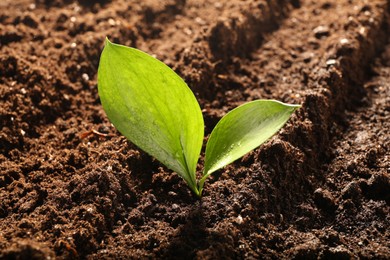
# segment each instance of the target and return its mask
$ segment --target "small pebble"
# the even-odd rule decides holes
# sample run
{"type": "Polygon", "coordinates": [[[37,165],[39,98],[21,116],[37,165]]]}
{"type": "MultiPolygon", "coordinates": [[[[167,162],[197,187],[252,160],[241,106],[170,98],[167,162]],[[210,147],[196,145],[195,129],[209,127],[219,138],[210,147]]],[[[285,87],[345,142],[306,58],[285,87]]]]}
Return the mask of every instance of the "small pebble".
{"type": "Polygon", "coordinates": [[[349,43],[349,40],[345,38],[344,38],[340,40],[340,42],[343,46],[344,45],[349,43]]]}
{"type": "Polygon", "coordinates": [[[365,27],[361,27],[359,30],[359,34],[363,36],[366,36],[366,31],[365,27]]]}
{"type": "Polygon", "coordinates": [[[89,81],[89,75],[85,73],[82,74],[82,79],[85,81],[89,81]]]}
{"type": "Polygon", "coordinates": [[[184,33],[187,35],[192,35],[193,32],[192,31],[190,28],[187,27],[183,29],[184,33]]]}
{"type": "Polygon", "coordinates": [[[367,11],[364,12],[364,15],[367,16],[371,16],[371,12],[367,10],[367,11]]]}
{"type": "Polygon", "coordinates": [[[172,196],[176,196],[178,194],[174,193],[176,192],[170,191],[169,190],[168,195],[172,196]]]}
{"type": "Polygon", "coordinates": [[[330,59],[326,61],[326,65],[331,66],[336,64],[337,62],[338,61],[334,59],[330,59]]]}
{"type": "Polygon", "coordinates": [[[314,29],[313,30],[315,37],[319,39],[320,38],[325,36],[329,36],[330,32],[329,33],[329,28],[326,26],[319,26],[314,29]]]}
{"type": "Polygon", "coordinates": [[[116,21],[114,19],[110,18],[108,21],[108,22],[111,26],[115,26],[116,25],[116,21]]]}
{"type": "Polygon", "coordinates": [[[200,25],[203,25],[207,23],[202,19],[203,18],[198,17],[196,17],[195,20],[196,23],[200,25]]]}
{"type": "Polygon", "coordinates": [[[238,224],[242,224],[243,223],[243,219],[241,215],[238,215],[236,219],[236,223],[238,224]]]}

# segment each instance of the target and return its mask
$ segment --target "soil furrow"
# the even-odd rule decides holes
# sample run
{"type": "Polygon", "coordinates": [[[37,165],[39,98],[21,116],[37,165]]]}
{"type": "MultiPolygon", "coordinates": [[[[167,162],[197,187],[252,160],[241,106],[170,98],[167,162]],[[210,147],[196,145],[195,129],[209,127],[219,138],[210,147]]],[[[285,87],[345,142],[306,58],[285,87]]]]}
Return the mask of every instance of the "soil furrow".
{"type": "MultiPolygon", "coordinates": [[[[379,50],[384,45],[387,25],[388,7],[386,1],[379,1],[372,5],[357,5],[347,14],[342,7],[349,4],[346,0],[330,4],[318,2],[302,1],[302,8],[294,11],[278,31],[272,34],[267,42],[254,54],[254,58],[247,61],[243,70],[242,67],[243,61],[237,62],[242,65],[225,74],[235,77],[241,74],[241,78],[234,81],[248,83],[232,90],[228,88],[229,80],[224,88],[229,96],[221,98],[230,109],[243,101],[243,93],[249,92],[248,99],[263,97],[282,98],[286,101],[302,101],[304,105],[294,128],[282,133],[282,141],[276,139],[261,150],[259,155],[254,157],[254,161],[261,161],[262,170],[253,165],[258,172],[266,170],[261,177],[264,182],[270,181],[273,185],[263,185],[254,189],[257,191],[262,190],[261,199],[252,199],[250,205],[256,205],[256,200],[263,201],[261,208],[246,217],[250,221],[267,212],[272,212],[265,223],[283,222],[293,216],[299,229],[303,222],[305,227],[319,228],[322,217],[315,209],[320,210],[323,203],[333,211],[336,205],[328,205],[328,193],[313,190],[322,184],[327,177],[321,169],[323,162],[329,160],[331,148],[330,144],[336,129],[346,123],[339,120],[344,117],[345,109],[357,106],[356,102],[365,96],[363,84],[370,71],[367,66],[379,50]],[[300,41],[283,41],[287,36],[298,39],[308,39],[309,43],[304,50],[300,41]],[[316,17],[310,16],[304,17],[303,13],[315,13],[316,17]],[[306,203],[310,196],[316,203],[306,203]],[[277,72],[270,75],[268,71],[277,72]],[[255,74],[258,80],[252,79],[255,74]],[[351,25],[356,30],[350,30],[351,25]]],[[[302,251],[311,254],[339,254],[334,251],[330,252],[318,246],[319,244],[309,242],[302,251]]],[[[249,183],[240,186],[240,177],[236,180],[237,190],[231,192],[250,193],[250,191],[243,192],[249,183]]],[[[257,257],[268,252],[269,244],[264,248],[260,248],[257,257]]],[[[300,238],[298,230],[287,230],[286,234],[290,233],[300,238]]],[[[348,250],[341,250],[343,254],[348,254],[348,250]]],[[[280,257],[291,252],[282,252],[280,257]]],[[[237,172],[237,168],[227,172],[237,172]]],[[[216,188],[222,184],[215,182],[216,188]]],[[[263,229],[260,233],[269,234],[263,229]]],[[[315,240],[313,236],[306,241],[315,240]]],[[[248,230],[256,227],[249,225],[248,230]]],[[[295,253],[300,250],[295,249],[291,251],[295,253]]],[[[383,256],[383,251],[376,256],[383,256]]],[[[247,214],[240,214],[241,218],[247,214]]],[[[241,198],[240,204],[244,204],[241,198]]],[[[324,235],[319,233],[317,237],[324,235]]],[[[347,248],[352,246],[348,243],[347,248]]],[[[355,251],[352,255],[357,255],[355,251]]]]}
{"type": "Polygon", "coordinates": [[[367,93],[353,111],[348,111],[345,126],[339,130],[341,138],[333,138],[331,161],[323,165],[324,173],[326,177],[325,185],[315,191],[315,202],[322,209],[328,212],[327,221],[329,221],[328,228],[337,232],[344,232],[351,243],[359,245],[360,249],[350,249],[357,258],[385,258],[390,255],[390,242],[382,243],[390,237],[389,231],[386,227],[389,221],[390,211],[390,177],[389,173],[390,167],[389,153],[390,133],[390,62],[390,45],[387,46],[381,56],[377,58],[372,68],[375,76],[363,85],[367,93]],[[344,225],[338,223],[350,223],[350,228],[346,229],[344,225]]]}
{"type": "MultiPolygon", "coordinates": [[[[178,64],[172,63],[175,68],[185,79],[188,84],[196,93],[199,98],[202,107],[208,107],[210,103],[219,99],[221,90],[218,83],[218,79],[227,77],[222,72],[226,71],[226,66],[233,63],[235,59],[248,56],[264,42],[266,35],[278,29],[279,25],[288,15],[293,9],[299,7],[299,1],[287,1],[281,0],[277,1],[251,1],[239,3],[214,3],[218,15],[217,19],[206,12],[196,13],[201,16],[194,19],[201,18],[201,27],[194,31],[195,37],[183,48],[177,52],[177,56],[180,62],[178,64]]],[[[206,10],[211,9],[206,7],[212,5],[206,2],[203,5],[206,10]]],[[[192,16],[190,15],[186,18],[191,20],[192,16]]]]}
{"type": "Polygon", "coordinates": [[[389,146],[389,46],[385,47],[389,28],[389,1],[238,0],[224,1],[196,0],[140,1],[108,0],[93,1],[75,0],[5,0],[0,5],[0,259],[54,259],[208,258],[389,258],[389,146]],[[115,42],[137,47],[154,55],[168,64],[184,77],[199,99],[205,117],[207,134],[227,111],[244,102],[262,98],[272,98],[302,105],[284,129],[262,147],[216,173],[207,182],[202,200],[196,199],[181,179],[119,135],[109,122],[100,104],[96,86],[96,72],[105,35],[115,42]]]}

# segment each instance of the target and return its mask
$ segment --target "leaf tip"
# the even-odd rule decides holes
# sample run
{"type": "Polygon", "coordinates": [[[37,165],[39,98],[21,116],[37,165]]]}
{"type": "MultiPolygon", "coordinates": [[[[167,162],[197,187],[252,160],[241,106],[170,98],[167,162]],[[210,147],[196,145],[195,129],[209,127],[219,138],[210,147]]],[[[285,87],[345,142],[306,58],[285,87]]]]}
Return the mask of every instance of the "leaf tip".
{"type": "Polygon", "coordinates": [[[105,45],[109,45],[112,44],[110,40],[109,40],[107,36],[106,35],[105,41],[105,45]]]}
{"type": "Polygon", "coordinates": [[[303,106],[300,104],[289,104],[283,103],[284,105],[290,107],[291,108],[293,112],[297,110],[303,106]]]}

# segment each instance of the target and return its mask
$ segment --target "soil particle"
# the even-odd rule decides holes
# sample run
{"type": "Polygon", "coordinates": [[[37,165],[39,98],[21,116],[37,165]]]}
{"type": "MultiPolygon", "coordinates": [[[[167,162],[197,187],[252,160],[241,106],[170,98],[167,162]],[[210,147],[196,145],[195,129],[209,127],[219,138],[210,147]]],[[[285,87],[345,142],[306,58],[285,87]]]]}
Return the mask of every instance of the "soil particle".
{"type": "Polygon", "coordinates": [[[323,26],[321,25],[313,29],[314,36],[318,39],[322,39],[320,38],[328,36],[330,35],[329,28],[327,26],[323,26]]]}
{"type": "Polygon", "coordinates": [[[37,243],[37,242],[30,240],[19,240],[18,242],[14,243],[11,247],[4,251],[3,255],[0,255],[1,256],[5,258],[3,259],[30,259],[35,260],[46,259],[50,259],[55,257],[55,253],[47,248],[47,245],[37,243]]]}
{"type": "Polygon", "coordinates": [[[328,191],[321,188],[318,188],[314,193],[314,201],[319,208],[330,211],[334,210],[337,206],[336,205],[336,201],[332,194],[328,191]]]}

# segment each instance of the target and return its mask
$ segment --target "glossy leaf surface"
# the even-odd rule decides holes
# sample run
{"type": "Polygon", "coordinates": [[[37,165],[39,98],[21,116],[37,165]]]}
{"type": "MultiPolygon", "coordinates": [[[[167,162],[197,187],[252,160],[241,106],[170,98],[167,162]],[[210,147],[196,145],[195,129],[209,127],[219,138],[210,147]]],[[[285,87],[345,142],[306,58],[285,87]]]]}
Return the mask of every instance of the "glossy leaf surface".
{"type": "Polygon", "coordinates": [[[112,43],[106,40],[106,44],[101,56],[98,73],[98,91],[104,109],[113,125],[132,142],[146,152],[183,177],[192,189],[197,193],[197,185],[195,176],[196,168],[202,145],[204,132],[204,124],[202,114],[198,103],[193,93],[183,80],[171,69],[163,63],[149,55],[136,49],[112,43]]]}
{"type": "Polygon", "coordinates": [[[256,100],[237,107],[225,115],[218,123],[212,132],[210,136],[206,147],[205,164],[201,186],[202,186],[205,178],[213,172],[229,164],[259,146],[277,132],[287,121],[293,112],[300,106],[298,105],[291,105],[272,100],[256,100]]]}

